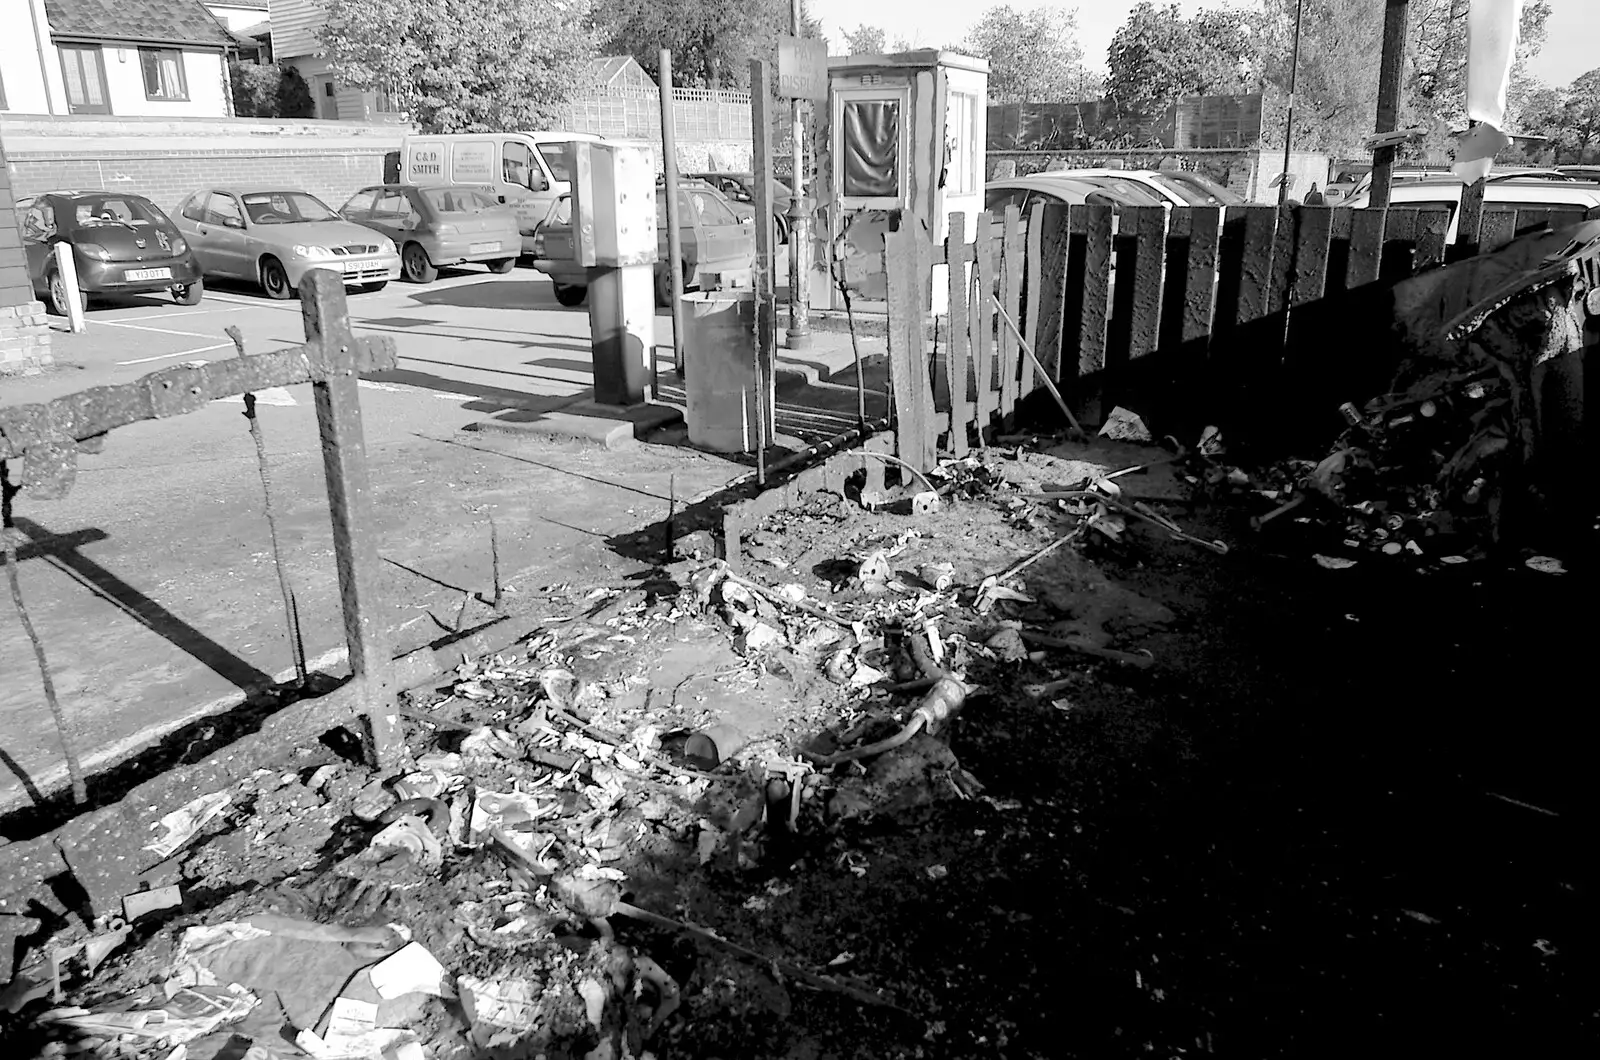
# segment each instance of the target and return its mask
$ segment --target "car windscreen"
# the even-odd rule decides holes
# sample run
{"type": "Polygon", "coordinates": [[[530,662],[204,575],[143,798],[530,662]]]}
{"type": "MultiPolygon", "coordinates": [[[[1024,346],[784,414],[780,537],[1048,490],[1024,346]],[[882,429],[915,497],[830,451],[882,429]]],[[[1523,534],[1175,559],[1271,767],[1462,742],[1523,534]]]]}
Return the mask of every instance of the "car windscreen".
{"type": "Polygon", "coordinates": [[[1240,205],[1245,200],[1221,185],[1200,174],[1184,172],[1160,172],[1153,177],[1157,182],[1175,192],[1189,205],[1240,205]]]}
{"type": "Polygon", "coordinates": [[[463,214],[480,212],[489,209],[497,208],[498,204],[491,198],[481,192],[464,188],[435,188],[422,191],[424,199],[435,211],[444,214],[463,214]]]}
{"type": "Polygon", "coordinates": [[[90,228],[109,224],[133,226],[167,223],[165,215],[151,203],[138,197],[106,195],[80,198],[73,200],[74,221],[78,228],[90,228]]]}
{"type": "Polygon", "coordinates": [[[544,143],[536,145],[540,155],[549,169],[554,180],[558,182],[570,182],[572,178],[568,164],[569,144],[562,142],[544,143]]]}
{"type": "Polygon", "coordinates": [[[338,215],[314,196],[301,192],[264,192],[246,194],[241,197],[251,224],[264,225],[338,220],[338,215]]]}
{"type": "Polygon", "coordinates": [[[1113,203],[1132,206],[1163,206],[1166,202],[1156,193],[1132,181],[1116,178],[1104,177],[1084,178],[1083,182],[1092,186],[1102,193],[1113,203]]]}

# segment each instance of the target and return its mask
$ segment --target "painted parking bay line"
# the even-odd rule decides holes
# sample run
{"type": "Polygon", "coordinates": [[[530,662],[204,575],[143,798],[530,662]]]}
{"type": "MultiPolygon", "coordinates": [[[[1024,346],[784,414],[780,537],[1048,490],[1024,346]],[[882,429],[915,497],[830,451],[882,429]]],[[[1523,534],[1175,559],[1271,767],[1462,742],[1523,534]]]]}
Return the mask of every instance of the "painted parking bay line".
{"type": "Polygon", "coordinates": [[[209,333],[200,333],[155,327],[144,326],[121,321],[105,320],[95,321],[104,325],[148,332],[188,337],[212,338],[216,335],[209,333]]]}
{"type": "Polygon", "coordinates": [[[233,344],[228,342],[172,353],[159,355],[118,362],[114,362],[119,366],[127,366],[148,363],[156,361],[179,358],[226,348],[232,348],[233,344]]]}

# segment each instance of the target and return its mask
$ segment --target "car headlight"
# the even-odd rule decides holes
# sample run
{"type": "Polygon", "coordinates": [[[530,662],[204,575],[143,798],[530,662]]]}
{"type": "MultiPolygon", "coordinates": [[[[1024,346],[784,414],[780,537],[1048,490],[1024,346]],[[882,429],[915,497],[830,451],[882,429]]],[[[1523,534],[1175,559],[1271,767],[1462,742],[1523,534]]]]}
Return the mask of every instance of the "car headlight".
{"type": "Polygon", "coordinates": [[[100,245],[92,243],[80,243],[75,246],[85,257],[103,261],[111,261],[111,254],[107,249],[100,245]]]}
{"type": "Polygon", "coordinates": [[[396,253],[396,246],[392,239],[385,237],[380,239],[378,245],[379,253],[386,255],[396,253]]]}
{"type": "Polygon", "coordinates": [[[295,255],[311,260],[328,260],[334,257],[333,253],[328,248],[315,245],[296,245],[292,248],[295,255]]]}
{"type": "Polygon", "coordinates": [[[171,247],[171,253],[174,255],[180,255],[186,253],[188,249],[188,245],[182,237],[172,240],[171,247]]]}

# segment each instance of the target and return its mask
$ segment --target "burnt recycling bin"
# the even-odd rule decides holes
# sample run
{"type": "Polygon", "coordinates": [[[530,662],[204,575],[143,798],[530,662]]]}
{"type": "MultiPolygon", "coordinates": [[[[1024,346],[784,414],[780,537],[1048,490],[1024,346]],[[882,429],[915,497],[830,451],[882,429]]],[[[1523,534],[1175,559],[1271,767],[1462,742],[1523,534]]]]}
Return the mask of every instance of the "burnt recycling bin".
{"type": "Polygon", "coordinates": [[[765,438],[772,439],[774,426],[773,380],[770,365],[758,388],[755,359],[755,323],[757,302],[753,291],[737,289],[687,294],[682,299],[685,319],[684,380],[687,402],[685,419],[691,444],[717,452],[753,452],[758,444],[758,423],[765,422],[765,438]]]}

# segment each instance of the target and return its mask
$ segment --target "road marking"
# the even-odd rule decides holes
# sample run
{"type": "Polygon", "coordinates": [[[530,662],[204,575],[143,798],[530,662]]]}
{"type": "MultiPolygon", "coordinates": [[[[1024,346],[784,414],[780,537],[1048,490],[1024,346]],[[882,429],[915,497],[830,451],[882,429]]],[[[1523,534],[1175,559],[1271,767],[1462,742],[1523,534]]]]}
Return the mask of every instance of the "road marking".
{"type": "MultiPolygon", "coordinates": [[[[253,392],[258,404],[273,406],[297,406],[299,402],[283,387],[270,387],[263,390],[253,392]]],[[[243,403],[243,394],[214,399],[219,402],[243,403]]]]}
{"type": "Polygon", "coordinates": [[[110,326],[120,327],[149,332],[188,337],[214,338],[214,334],[200,333],[139,325],[117,321],[104,320],[98,322],[110,326]]]}
{"type": "Polygon", "coordinates": [[[225,348],[232,348],[232,342],[218,344],[172,353],[118,362],[114,362],[119,366],[137,365],[157,361],[184,357],[225,348]]]}
{"type": "Polygon", "coordinates": [[[358,380],[358,387],[366,389],[371,389],[393,393],[430,396],[446,400],[474,400],[474,395],[461,393],[436,391],[429,388],[390,384],[367,380],[358,380]]]}
{"type": "Polygon", "coordinates": [[[143,321],[168,318],[201,315],[209,313],[226,312],[231,310],[215,309],[209,310],[190,310],[155,314],[140,316],[132,316],[115,320],[108,319],[103,322],[118,323],[125,320],[130,321],[143,321]]]}

